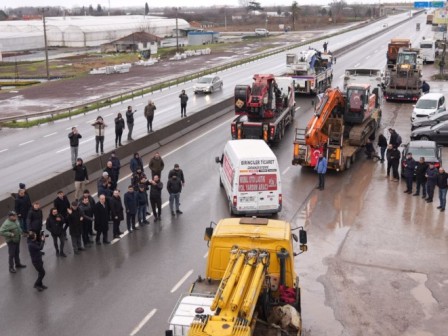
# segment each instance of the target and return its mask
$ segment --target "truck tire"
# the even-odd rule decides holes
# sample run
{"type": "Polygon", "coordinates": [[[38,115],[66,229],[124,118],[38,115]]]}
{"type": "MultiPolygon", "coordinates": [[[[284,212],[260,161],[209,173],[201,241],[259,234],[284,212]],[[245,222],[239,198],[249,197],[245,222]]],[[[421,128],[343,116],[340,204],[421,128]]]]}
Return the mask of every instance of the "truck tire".
{"type": "Polygon", "coordinates": [[[229,210],[230,216],[234,216],[234,214],[231,201],[229,199],[229,210]]]}
{"type": "Polygon", "coordinates": [[[219,177],[219,184],[222,189],[224,187],[222,181],[221,177],[219,177]]]}
{"type": "Polygon", "coordinates": [[[352,157],[347,157],[345,161],[345,170],[349,170],[351,166],[351,163],[352,157]]]}

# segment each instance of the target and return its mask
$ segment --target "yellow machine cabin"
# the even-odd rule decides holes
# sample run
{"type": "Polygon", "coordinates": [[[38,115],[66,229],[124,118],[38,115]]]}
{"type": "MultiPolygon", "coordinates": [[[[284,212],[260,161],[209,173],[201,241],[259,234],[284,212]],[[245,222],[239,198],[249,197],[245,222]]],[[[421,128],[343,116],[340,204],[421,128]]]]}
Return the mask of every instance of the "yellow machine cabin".
{"type": "Polygon", "coordinates": [[[301,335],[300,298],[299,279],[294,270],[294,256],[306,251],[306,232],[299,227],[300,247],[298,252],[294,252],[294,241],[299,241],[298,237],[293,234],[289,223],[285,221],[255,218],[230,218],[221,220],[214,229],[213,225],[206,229],[205,238],[209,243],[209,250],[205,278],[199,277],[192,286],[189,294],[181,299],[170,320],[170,329],[166,334],[176,336],[184,335],[197,336],[236,336],[301,335]]]}

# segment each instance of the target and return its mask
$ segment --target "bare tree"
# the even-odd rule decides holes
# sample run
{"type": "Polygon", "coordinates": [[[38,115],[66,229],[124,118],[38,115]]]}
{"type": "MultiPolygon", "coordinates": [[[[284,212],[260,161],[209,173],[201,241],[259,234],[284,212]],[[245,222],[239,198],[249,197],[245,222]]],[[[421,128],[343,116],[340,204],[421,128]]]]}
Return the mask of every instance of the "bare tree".
{"type": "Polygon", "coordinates": [[[238,5],[239,3],[240,7],[245,8],[247,8],[249,3],[249,0],[238,0],[238,5]]]}
{"type": "Polygon", "coordinates": [[[299,8],[297,1],[293,1],[292,5],[291,6],[292,27],[292,30],[295,31],[295,24],[298,16],[299,8]]]}
{"type": "Polygon", "coordinates": [[[341,15],[344,8],[345,7],[347,6],[346,2],[343,0],[333,0],[331,4],[330,4],[333,17],[333,22],[337,23],[338,17],[339,19],[341,15]]]}
{"type": "Polygon", "coordinates": [[[363,16],[365,6],[361,4],[354,4],[350,6],[352,9],[355,20],[363,16]]]}

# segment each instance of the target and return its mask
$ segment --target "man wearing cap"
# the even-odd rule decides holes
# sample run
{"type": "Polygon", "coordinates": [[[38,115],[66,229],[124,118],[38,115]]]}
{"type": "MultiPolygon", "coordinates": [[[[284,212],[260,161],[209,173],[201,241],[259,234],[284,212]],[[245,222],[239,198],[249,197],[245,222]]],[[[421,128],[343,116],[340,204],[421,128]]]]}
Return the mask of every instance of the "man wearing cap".
{"type": "Polygon", "coordinates": [[[8,247],[9,261],[9,269],[10,273],[16,273],[16,268],[23,268],[27,266],[20,263],[20,242],[22,231],[19,223],[17,219],[17,215],[15,211],[10,211],[7,218],[0,228],[0,235],[4,237],[8,247]]]}
{"type": "Polygon", "coordinates": [[[412,194],[413,182],[414,175],[416,166],[416,162],[413,158],[411,152],[407,153],[406,158],[403,163],[404,173],[404,174],[406,178],[406,183],[407,189],[403,192],[405,193],[412,194]]]}
{"type": "Polygon", "coordinates": [[[174,169],[170,170],[169,174],[168,175],[168,179],[172,179],[170,178],[174,175],[177,175],[177,177],[181,182],[183,187],[185,184],[184,174],[183,172],[180,168],[179,164],[176,163],[174,166],[174,169]]]}

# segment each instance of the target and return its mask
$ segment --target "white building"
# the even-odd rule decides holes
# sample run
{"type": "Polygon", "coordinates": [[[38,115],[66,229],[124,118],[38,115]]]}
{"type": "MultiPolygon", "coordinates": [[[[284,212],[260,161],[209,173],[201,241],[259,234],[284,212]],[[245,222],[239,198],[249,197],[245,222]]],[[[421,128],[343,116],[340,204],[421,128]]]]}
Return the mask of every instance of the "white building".
{"type": "MultiPolygon", "coordinates": [[[[156,35],[160,37],[171,36],[176,26],[176,19],[172,18],[150,16],[128,15],[123,16],[101,16],[97,17],[89,16],[57,17],[46,17],[47,42],[49,46],[78,47],[93,47],[122,38],[135,32],[144,31],[156,35]]],[[[41,20],[29,20],[27,21],[0,21],[0,39],[1,51],[15,51],[44,48],[43,28],[43,24],[41,20]]],[[[182,19],[178,19],[178,25],[179,29],[190,27],[188,22],[182,19]]]]}

